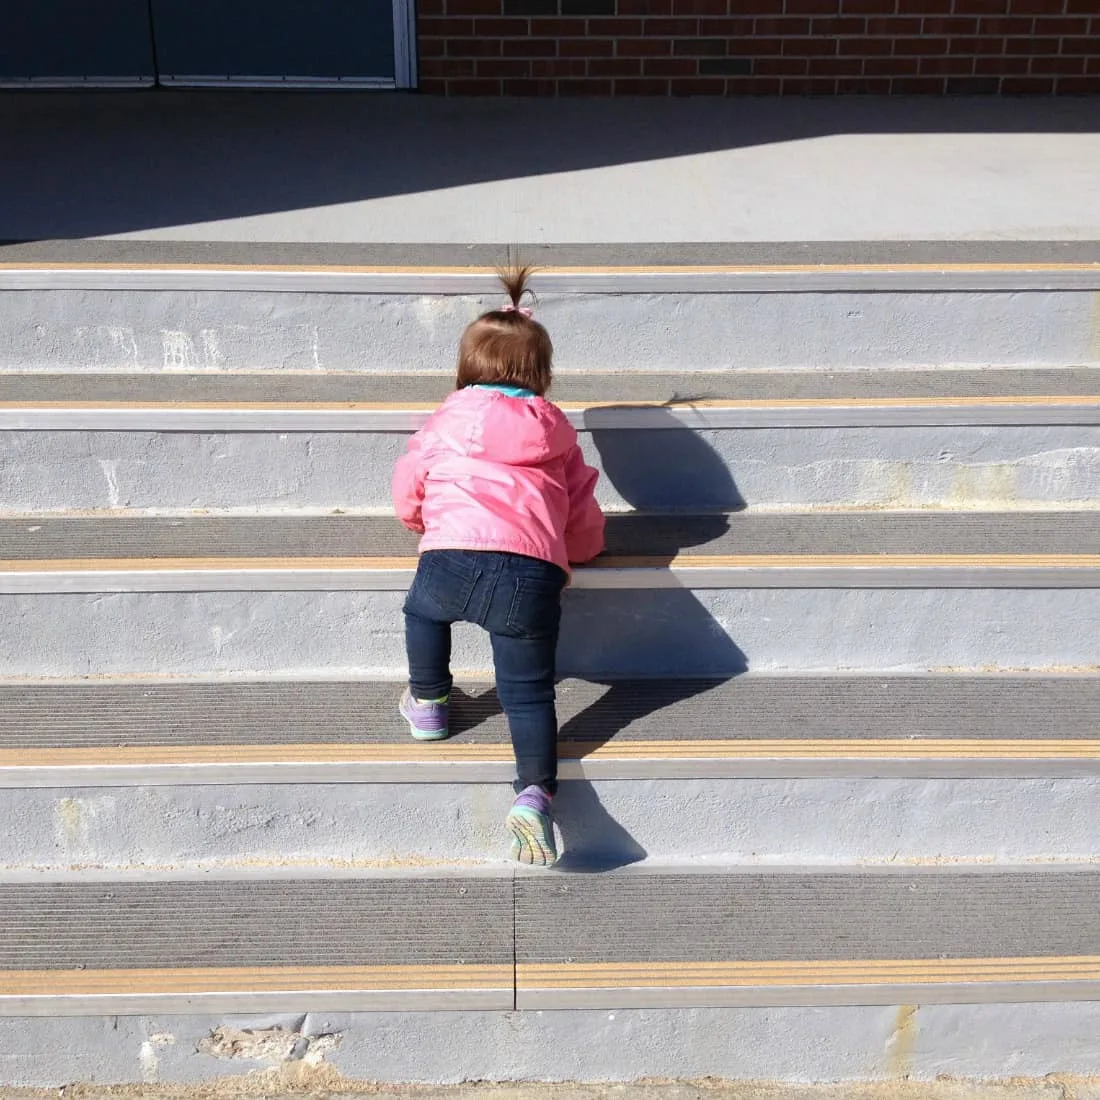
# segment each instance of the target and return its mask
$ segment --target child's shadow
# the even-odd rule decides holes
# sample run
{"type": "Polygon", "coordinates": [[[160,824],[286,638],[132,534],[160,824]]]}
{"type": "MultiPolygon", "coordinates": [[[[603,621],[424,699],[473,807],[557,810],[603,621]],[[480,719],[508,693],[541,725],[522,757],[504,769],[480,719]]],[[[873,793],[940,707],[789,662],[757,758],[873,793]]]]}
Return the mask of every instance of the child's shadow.
{"type": "MultiPolygon", "coordinates": [[[[718,736],[731,717],[712,710],[698,697],[748,669],[747,658],[694,593],[684,586],[634,593],[617,590],[581,590],[568,594],[558,668],[608,688],[598,699],[564,722],[560,736],[563,756],[572,756],[571,741],[583,756],[629,729],[632,738],[665,740],[698,735],[701,721],[710,737],[718,736]]],[[[602,426],[622,415],[623,407],[607,406],[591,410],[585,418],[605,478],[635,513],[608,515],[607,555],[639,554],[669,561],[691,547],[702,547],[728,534],[728,514],[746,507],[725,460],[696,432],[684,427],[669,408],[647,408],[645,429],[621,429],[602,426]]],[[[570,855],[562,864],[604,867],[634,862],[647,856],[644,848],[607,813],[590,781],[578,780],[563,784],[556,815],[570,855]]]]}
{"type": "MultiPolygon", "coordinates": [[[[563,839],[563,856],[558,865],[562,870],[602,870],[633,863],[645,858],[647,851],[606,811],[592,783],[582,778],[566,778],[561,785],[555,803],[555,817],[563,839]]],[[[475,743],[508,742],[507,724],[501,721],[503,711],[495,688],[489,688],[475,695],[456,687],[452,695],[451,734],[475,743]]],[[[574,755],[574,749],[559,737],[561,756],[568,759],[574,755]]]]}
{"type": "MultiPolygon", "coordinates": [[[[584,757],[628,730],[632,740],[667,740],[699,734],[701,722],[708,737],[717,737],[732,718],[708,708],[705,694],[748,668],[747,658],[690,588],[677,587],[639,591],[584,589],[567,593],[558,662],[559,672],[607,689],[589,703],[593,689],[585,684],[562,683],[558,706],[564,720],[558,737],[562,758],[584,757]]],[[[608,515],[607,554],[615,557],[643,552],[651,559],[670,561],[683,551],[716,541],[729,532],[728,514],[746,506],[725,462],[696,432],[682,426],[669,408],[647,408],[645,429],[604,428],[622,414],[622,406],[603,406],[585,416],[604,476],[635,513],[608,515]]],[[[606,809],[595,786],[587,779],[567,777],[562,783],[554,810],[565,853],[558,867],[570,871],[604,870],[646,859],[647,851],[606,809]]],[[[494,740],[491,719],[502,712],[494,689],[475,696],[457,696],[452,729],[476,740],[494,740]]]]}

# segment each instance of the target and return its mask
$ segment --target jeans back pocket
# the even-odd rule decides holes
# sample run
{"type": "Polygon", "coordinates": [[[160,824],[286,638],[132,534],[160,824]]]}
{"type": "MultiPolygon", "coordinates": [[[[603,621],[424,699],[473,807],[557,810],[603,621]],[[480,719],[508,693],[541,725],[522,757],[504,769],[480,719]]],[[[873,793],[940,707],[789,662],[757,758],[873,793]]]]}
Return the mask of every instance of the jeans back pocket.
{"type": "Polygon", "coordinates": [[[560,625],[561,613],[561,597],[564,583],[555,579],[536,577],[519,576],[514,578],[514,591],[507,618],[508,633],[512,636],[523,638],[543,638],[556,635],[560,625]]]}
{"type": "Polygon", "coordinates": [[[458,621],[464,619],[475,590],[483,572],[471,559],[471,555],[460,551],[428,551],[421,557],[413,584],[410,588],[405,604],[406,611],[441,621],[458,621]]]}

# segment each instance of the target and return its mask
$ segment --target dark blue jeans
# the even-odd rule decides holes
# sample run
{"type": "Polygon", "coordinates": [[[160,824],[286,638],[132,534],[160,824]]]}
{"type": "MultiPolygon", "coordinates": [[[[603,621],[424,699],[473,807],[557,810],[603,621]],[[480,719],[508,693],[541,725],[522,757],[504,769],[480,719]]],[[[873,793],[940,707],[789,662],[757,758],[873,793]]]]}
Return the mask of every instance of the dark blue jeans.
{"type": "Polygon", "coordinates": [[[498,697],[508,720],[517,767],[516,791],[535,784],[554,794],[557,786],[557,719],[555,705],[555,661],[561,614],[561,594],[568,580],[566,573],[552,563],[515,554],[485,551],[443,550],[426,552],[420,557],[417,572],[405,603],[406,639],[411,691],[416,698],[435,699],[451,693],[451,625],[458,621],[472,622],[490,632],[498,697]]]}

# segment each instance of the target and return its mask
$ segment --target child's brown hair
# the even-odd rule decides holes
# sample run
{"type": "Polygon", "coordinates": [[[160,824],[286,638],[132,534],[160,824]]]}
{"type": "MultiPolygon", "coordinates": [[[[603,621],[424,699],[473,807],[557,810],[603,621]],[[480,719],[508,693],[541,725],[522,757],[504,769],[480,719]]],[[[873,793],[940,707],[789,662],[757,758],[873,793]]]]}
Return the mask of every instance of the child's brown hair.
{"type": "Polygon", "coordinates": [[[521,387],[543,397],[551,384],[553,346],[546,328],[532,319],[530,310],[522,307],[521,302],[528,289],[531,267],[525,266],[501,272],[499,277],[512,304],[485,313],[467,327],[460,342],[456,389],[478,384],[497,384],[521,387]]]}

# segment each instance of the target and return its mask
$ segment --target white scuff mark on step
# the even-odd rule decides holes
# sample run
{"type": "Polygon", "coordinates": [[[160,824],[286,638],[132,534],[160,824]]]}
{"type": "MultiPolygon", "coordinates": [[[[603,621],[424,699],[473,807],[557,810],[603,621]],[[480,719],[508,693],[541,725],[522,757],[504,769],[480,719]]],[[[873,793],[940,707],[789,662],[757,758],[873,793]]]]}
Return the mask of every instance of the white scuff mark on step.
{"type": "Polygon", "coordinates": [[[215,657],[220,659],[227,644],[231,642],[238,632],[239,627],[227,628],[219,624],[215,624],[210,627],[210,633],[211,643],[215,657]]]}
{"type": "Polygon", "coordinates": [[[317,370],[321,369],[320,345],[319,330],[318,326],[312,326],[310,330],[311,339],[310,344],[312,355],[313,367],[317,370]]]}
{"type": "Polygon", "coordinates": [[[198,357],[194,343],[189,333],[176,330],[162,330],[163,367],[167,370],[184,370],[195,369],[198,365],[198,357]]]}
{"type": "Polygon", "coordinates": [[[217,1027],[197,1045],[199,1052],[218,1059],[263,1062],[273,1065],[295,1062],[316,1066],[323,1063],[327,1055],[338,1048],[342,1039],[342,1032],[326,1033],[313,1036],[303,1033],[305,1020],[298,1029],[293,1031],[279,1026],[263,1029],[239,1029],[227,1026],[217,1027]]]}
{"type": "Polygon", "coordinates": [[[118,460],[106,459],[97,459],[107,485],[108,503],[112,509],[124,506],[121,501],[118,480],[118,460]]]}
{"type": "Polygon", "coordinates": [[[208,368],[221,368],[227,363],[227,357],[222,350],[218,330],[214,329],[202,329],[200,335],[204,365],[208,368]]]}
{"type": "Polygon", "coordinates": [[[157,1084],[159,1080],[159,1065],[158,1050],[175,1045],[176,1041],[175,1036],[169,1033],[158,1033],[143,1041],[139,1053],[139,1060],[143,1084],[157,1084]]]}
{"type": "MultiPolygon", "coordinates": [[[[445,314],[449,329],[453,324],[452,311],[450,303],[428,296],[420,296],[413,303],[412,311],[418,323],[426,336],[433,342],[437,336],[437,323],[441,318],[441,314],[445,314]]],[[[400,318],[396,323],[400,325],[400,318]]]]}
{"type": "MultiPolygon", "coordinates": [[[[137,369],[140,365],[135,329],[128,326],[97,325],[77,327],[73,333],[82,360],[81,366],[103,367],[111,369],[137,369]]],[[[40,334],[36,330],[36,335],[46,335],[45,331],[40,334]]]]}
{"type": "Polygon", "coordinates": [[[153,1084],[158,1082],[159,1074],[159,1060],[151,1042],[147,1040],[141,1043],[139,1057],[142,1083],[153,1084]]]}
{"type": "MultiPolygon", "coordinates": [[[[284,327],[280,323],[278,330],[280,342],[285,348],[277,365],[278,369],[285,372],[303,372],[322,370],[320,329],[317,325],[302,323],[284,327]]],[[[254,362],[256,348],[267,348],[274,354],[272,329],[242,326],[237,330],[235,348],[252,348],[252,353],[244,352],[250,360],[254,362]]],[[[279,318],[272,318],[273,323],[279,323],[279,318]]]]}

